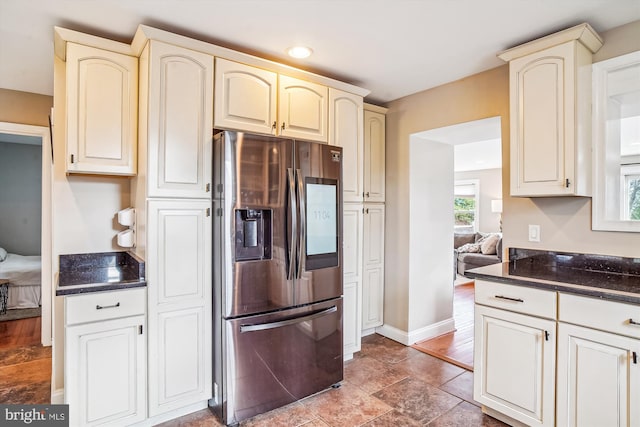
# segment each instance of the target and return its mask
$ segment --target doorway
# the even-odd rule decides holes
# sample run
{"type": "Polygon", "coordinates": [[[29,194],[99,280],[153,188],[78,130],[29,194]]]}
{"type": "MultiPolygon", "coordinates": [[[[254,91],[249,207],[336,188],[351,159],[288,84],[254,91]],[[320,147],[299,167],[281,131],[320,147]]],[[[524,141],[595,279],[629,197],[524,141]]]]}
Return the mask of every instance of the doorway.
{"type": "MultiPolygon", "coordinates": [[[[50,346],[52,342],[52,285],[51,262],[51,186],[52,160],[51,141],[49,128],[37,126],[0,122],[0,140],[4,141],[9,144],[20,144],[12,147],[11,152],[19,156],[29,156],[29,151],[36,147],[40,154],[39,167],[41,173],[39,195],[40,212],[24,212],[19,215],[13,227],[25,231],[16,233],[5,245],[14,248],[14,252],[24,252],[16,255],[40,255],[41,265],[39,277],[40,287],[38,296],[25,295],[25,305],[29,305],[29,300],[39,297],[41,308],[40,342],[44,346],[50,346]],[[35,235],[33,229],[40,227],[39,242],[34,242],[35,235]],[[35,217],[39,217],[39,223],[34,227],[31,223],[35,217]]],[[[23,196],[18,203],[10,203],[24,206],[19,209],[27,210],[36,206],[32,201],[34,196],[23,196]]],[[[37,190],[24,188],[16,194],[32,192],[37,190]]],[[[23,182],[12,182],[4,185],[23,185],[23,182]]],[[[31,266],[33,262],[27,262],[27,269],[31,266]]],[[[0,200],[0,203],[9,203],[5,201],[0,200]]],[[[30,286],[31,282],[24,281],[30,286]]],[[[29,181],[25,180],[17,179],[18,181],[29,181]]]]}
{"type": "MultiPolygon", "coordinates": [[[[447,177],[438,177],[439,182],[451,183],[451,189],[443,185],[434,190],[431,186],[420,186],[413,179],[410,186],[427,189],[423,192],[412,192],[412,205],[414,197],[432,200],[437,197],[442,203],[440,209],[446,210],[451,219],[446,222],[453,225],[444,233],[440,232],[440,240],[433,242],[433,247],[450,248],[454,240],[454,233],[467,234],[473,242],[485,235],[494,234],[501,236],[502,174],[501,131],[501,117],[493,117],[431,130],[412,135],[417,143],[435,150],[423,150],[424,156],[443,151],[442,145],[446,145],[453,154],[453,161],[445,162],[446,169],[439,172],[447,177]]],[[[448,288],[451,296],[452,330],[417,343],[412,347],[468,369],[473,370],[473,321],[474,281],[464,276],[464,270],[459,271],[458,252],[451,250],[450,263],[443,268],[454,274],[449,273],[448,288]]],[[[480,252],[478,258],[486,257],[486,262],[499,262],[499,257],[489,249],[486,254],[480,252]]],[[[414,226],[412,217],[410,228],[414,226]]],[[[476,267],[470,262],[470,268],[476,267]]]]}

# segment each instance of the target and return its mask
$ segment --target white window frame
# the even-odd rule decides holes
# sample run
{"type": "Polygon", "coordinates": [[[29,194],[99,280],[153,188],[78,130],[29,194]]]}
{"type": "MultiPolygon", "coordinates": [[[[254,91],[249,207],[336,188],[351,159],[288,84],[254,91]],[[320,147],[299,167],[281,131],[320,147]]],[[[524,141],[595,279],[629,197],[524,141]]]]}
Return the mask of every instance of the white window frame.
{"type": "MultiPolygon", "coordinates": [[[[460,196],[467,196],[472,197],[475,201],[474,217],[473,226],[473,233],[478,232],[479,228],[480,218],[480,179],[468,179],[466,180],[455,180],[454,183],[454,192],[453,190],[454,199],[459,196],[456,192],[456,187],[467,186],[473,186],[473,194],[469,195],[465,194],[460,196]]],[[[455,226],[455,209],[453,213],[454,217],[454,231],[455,231],[463,226],[455,226]]]]}

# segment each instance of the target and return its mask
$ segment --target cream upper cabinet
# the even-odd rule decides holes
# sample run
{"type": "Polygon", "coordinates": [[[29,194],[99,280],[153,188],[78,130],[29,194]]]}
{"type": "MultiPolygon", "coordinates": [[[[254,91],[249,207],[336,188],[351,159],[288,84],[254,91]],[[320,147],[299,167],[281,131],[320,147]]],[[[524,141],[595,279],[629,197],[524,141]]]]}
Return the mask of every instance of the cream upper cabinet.
{"type": "Polygon", "coordinates": [[[503,52],[498,56],[509,62],[510,86],[511,148],[511,196],[591,196],[591,73],[592,53],[600,48],[603,42],[588,24],[583,24],[503,52]]]}
{"type": "Polygon", "coordinates": [[[363,166],[364,161],[363,144],[363,98],[337,89],[329,88],[329,144],[342,147],[343,151],[343,176],[342,185],[344,202],[363,202],[363,166]]]}
{"type": "Polygon", "coordinates": [[[328,139],[327,135],[328,131],[327,125],[328,107],[328,88],[322,85],[279,74],[278,90],[279,94],[278,119],[278,134],[282,136],[326,143],[328,139]]]}
{"type": "Polygon", "coordinates": [[[141,55],[141,99],[140,103],[141,115],[141,138],[147,141],[146,152],[148,197],[211,198],[213,110],[213,73],[214,61],[212,56],[184,48],[157,41],[151,40],[141,55]]]}
{"type": "Polygon", "coordinates": [[[215,102],[214,123],[216,128],[220,128],[267,134],[313,141],[328,142],[328,87],[256,67],[235,62],[216,57],[215,88],[215,102]]]}
{"type": "Polygon", "coordinates": [[[93,47],[67,42],[66,47],[66,81],[67,153],[66,164],[68,173],[104,174],[109,175],[135,175],[137,170],[137,144],[138,58],[93,47]]]}
{"type": "Polygon", "coordinates": [[[385,116],[386,108],[365,104],[364,119],[364,202],[385,202],[385,116]]]}
{"type": "Polygon", "coordinates": [[[275,134],[277,119],[277,73],[216,57],[215,64],[215,88],[214,127],[225,129],[237,129],[266,134],[275,134]]]}

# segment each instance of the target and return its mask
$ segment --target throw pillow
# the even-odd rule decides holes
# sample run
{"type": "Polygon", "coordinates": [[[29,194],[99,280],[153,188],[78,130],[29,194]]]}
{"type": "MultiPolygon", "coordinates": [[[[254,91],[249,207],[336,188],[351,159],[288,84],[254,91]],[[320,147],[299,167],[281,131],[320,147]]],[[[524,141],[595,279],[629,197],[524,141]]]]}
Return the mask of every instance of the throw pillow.
{"type": "Polygon", "coordinates": [[[458,253],[479,253],[480,251],[480,244],[474,243],[468,243],[459,247],[457,250],[458,253]]]}
{"type": "Polygon", "coordinates": [[[0,262],[5,260],[7,256],[7,252],[4,248],[0,247],[0,262]]]}
{"type": "Polygon", "coordinates": [[[489,255],[496,254],[496,246],[500,238],[499,234],[491,234],[484,237],[482,240],[480,247],[481,253],[489,255]]]}

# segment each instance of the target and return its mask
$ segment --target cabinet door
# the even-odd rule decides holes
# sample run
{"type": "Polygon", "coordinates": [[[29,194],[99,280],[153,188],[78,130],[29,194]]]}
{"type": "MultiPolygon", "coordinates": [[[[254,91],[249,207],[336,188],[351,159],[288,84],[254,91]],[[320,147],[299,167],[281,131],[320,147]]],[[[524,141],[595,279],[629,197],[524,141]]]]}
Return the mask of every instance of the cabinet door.
{"type": "Polygon", "coordinates": [[[474,362],[474,399],[485,406],[530,426],[553,426],[555,409],[555,321],[528,316],[482,306],[475,305],[474,362]]]}
{"type": "Polygon", "coordinates": [[[67,172],[118,175],[135,175],[137,166],[137,111],[138,89],[138,58],[72,43],[67,43],[66,71],[67,111],[67,172]]]}
{"type": "Polygon", "coordinates": [[[364,198],[365,202],[385,202],[385,115],[381,113],[364,110],[364,198]]]}
{"type": "Polygon", "coordinates": [[[344,348],[343,352],[345,360],[351,359],[354,353],[361,350],[361,333],[362,325],[361,320],[362,316],[361,309],[361,281],[350,281],[344,280],[343,299],[344,306],[343,313],[343,342],[344,348]]]}
{"type": "Polygon", "coordinates": [[[363,202],[363,101],[362,97],[331,88],[329,88],[329,144],[343,147],[343,176],[342,183],[344,202],[363,202]]]}
{"type": "Polygon", "coordinates": [[[346,359],[350,359],[353,353],[361,350],[362,310],[362,256],[363,208],[361,204],[344,204],[343,211],[343,283],[344,305],[343,327],[344,353],[346,359]]]}
{"type": "Polygon", "coordinates": [[[69,404],[71,426],[108,425],[119,426],[133,424],[146,418],[145,394],[146,388],[146,374],[145,316],[130,317],[67,327],[65,338],[65,403],[69,404]]]}
{"type": "Polygon", "coordinates": [[[210,187],[212,173],[213,67],[213,56],[151,40],[148,77],[149,86],[147,139],[148,143],[148,197],[170,197],[211,198],[210,187]]]}
{"type": "Polygon", "coordinates": [[[212,382],[212,340],[210,319],[212,315],[211,262],[212,231],[209,200],[153,200],[148,202],[148,220],[147,273],[149,304],[149,414],[153,416],[211,398],[212,382]]]}
{"type": "Polygon", "coordinates": [[[384,278],[384,248],[385,212],[384,205],[365,205],[364,214],[364,230],[363,235],[364,239],[363,250],[364,256],[362,301],[363,299],[363,329],[368,329],[374,327],[381,326],[383,322],[384,278]]]}
{"type": "Polygon", "coordinates": [[[511,196],[550,195],[565,195],[575,193],[574,172],[574,155],[575,141],[574,128],[576,67],[573,42],[569,42],[536,53],[512,60],[510,64],[511,142],[511,196]]]}
{"type": "Polygon", "coordinates": [[[640,360],[640,340],[563,323],[558,324],[558,426],[640,426],[640,360]]]}
{"type": "Polygon", "coordinates": [[[214,126],[218,128],[229,129],[268,134],[274,134],[276,130],[277,80],[277,74],[269,71],[219,58],[215,60],[215,87],[214,126]]]}
{"type": "Polygon", "coordinates": [[[279,75],[279,110],[278,118],[279,134],[283,136],[327,143],[328,87],[286,76],[279,75]]]}

